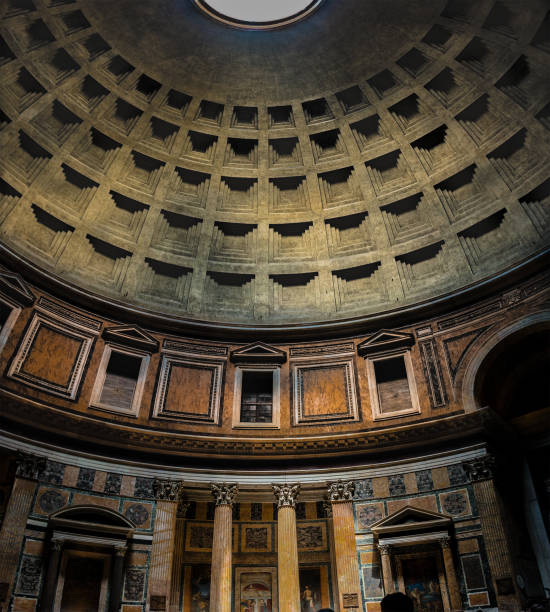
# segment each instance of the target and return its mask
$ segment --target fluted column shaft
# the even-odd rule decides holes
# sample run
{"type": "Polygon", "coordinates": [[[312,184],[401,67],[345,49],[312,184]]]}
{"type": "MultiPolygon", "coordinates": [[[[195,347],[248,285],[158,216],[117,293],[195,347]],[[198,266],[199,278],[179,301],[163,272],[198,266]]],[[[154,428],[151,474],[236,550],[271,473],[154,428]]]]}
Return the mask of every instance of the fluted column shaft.
{"type": "Polygon", "coordinates": [[[279,595],[279,608],[280,612],[300,612],[300,597],[299,574],[296,520],[296,512],[294,507],[290,506],[285,506],[278,509],[278,573],[279,595]]]}
{"type": "Polygon", "coordinates": [[[340,609],[344,609],[344,596],[348,597],[347,602],[356,600],[358,605],[353,610],[363,610],[360,587],[359,568],[357,554],[352,501],[337,501],[332,503],[332,507],[336,568],[338,584],[340,609]]]}
{"type": "Polygon", "coordinates": [[[213,547],[212,551],[211,592],[211,598],[210,605],[212,610],[216,610],[220,612],[231,612],[231,598],[232,546],[232,507],[227,504],[217,506],[215,510],[214,525],[213,547]]]}
{"type": "Polygon", "coordinates": [[[448,588],[451,607],[452,611],[462,610],[462,602],[454,561],[450,544],[449,538],[440,540],[448,588]]]}
{"type": "Polygon", "coordinates": [[[212,493],[215,499],[216,505],[214,519],[214,525],[212,555],[210,603],[210,609],[219,612],[231,612],[232,598],[231,578],[232,574],[232,507],[237,490],[236,485],[223,484],[212,484],[212,493]]]}
{"type": "Polygon", "coordinates": [[[520,602],[514,578],[514,572],[509,544],[503,519],[501,504],[493,480],[494,466],[495,462],[493,457],[489,455],[463,464],[472,484],[478,508],[484,542],[498,605],[499,608],[516,611],[521,609],[520,602]]]}
{"type": "Polygon", "coordinates": [[[176,520],[178,503],[182,490],[182,482],[157,479],[152,483],[157,501],[151,556],[151,561],[149,577],[149,603],[151,611],[166,611],[170,601],[171,577],[176,527],[176,520]]]}
{"type": "Polygon", "coordinates": [[[278,549],[278,588],[279,612],[300,612],[301,608],[300,597],[299,572],[296,518],[295,507],[300,488],[300,484],[284,484],[282,485],[273,485],[273,489],[278,505],[278,528],[277,543],[278,549]]]}

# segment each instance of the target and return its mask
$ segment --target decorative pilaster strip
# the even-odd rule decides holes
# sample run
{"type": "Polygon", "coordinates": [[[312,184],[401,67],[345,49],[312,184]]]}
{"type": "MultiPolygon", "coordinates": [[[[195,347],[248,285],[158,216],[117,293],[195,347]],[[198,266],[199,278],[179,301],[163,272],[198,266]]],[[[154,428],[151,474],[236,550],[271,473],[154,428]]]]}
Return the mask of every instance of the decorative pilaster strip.
{"type": "Polygon", "coordinates": [[[180,603],[182,596],[182,586],[184,554],[184,536],[187,513],[191,504],[182,500],[178,503],[176,525],[176,533],[175,537],[171,589],[170,612],[180,612],[180,603]]]}
{"type": "Polygon", "coordinates": [[[340,502],[353,501],[353,498],[355,490],[355,483],[352,481],[345,481],[339,480],[336,482],[329,483],[328,488],[328,497],[331,502],[340,502]]]}
{"type": "Polygon", "coordinates": [[[232,508],[238,489],[237,485],[213,483],[210,488],[216,504],[214,519],[214,527],[212,553],[211,588],[210,609],[222,612],[231,612],[232,600],[231,578],[232,574],[232,508]]]}
{"type": "Polygon", "coordinates": [[[503,506],[500,501],[493,479],[495,468],[495,460],[493,456],[487,455],[482,457],[463,463],[464,469],[470,478],[477,504],[491,575],[499,609],[506,609],[512,611],[517,611],[521,609],[521,605],[514,579],[515,572],[513,567],[511,549],[507,532],[503,506]]]}
{"type": "Polygon", "coordinates": [[[277,500],[278,508],[288,507],[295,508],[300,489],[300,484],[272,484],[274,494],[277,500]]]}
{"type": "Polygon", "coordinates": [[[211,483],[211,492],[214,498],[216,506],[224,505],[228,505],[232,507],[233,504],[238,491],[238,485],[231,484],[227,483],[211,483]]]}
{"type": "Polygon", "coordinates": [[[34,479],[27,479],[37,475],[38,463],[28,460],[27,456],[24,461],[18,464],[22,466],[21,474],[25,474],[29,477],[16,476],[12,488],[0,532],[0,592],[7,602],[9,601],[11,590],[14,583],[28,516],[31,509],[33,499],[37,484],[34,479]]]}
{"type": "Polygon", "coordinates": [[[178,506],[183,490],[183,482],[158,478],[153,481],[153,491],[156,501],[156,513],[151,554],[151,565],[149,583],[149,607],[151,611],[158,610],[166,611],[170,601],[174,547],[176,532],[176,519],[178,506]]]}
{"type": "Polygon", "coordinates": [[[395,589],[391,563],[391,545],[383,544],[378,546],[379,552],[380,552],[382,568],[384,587],[384,591],[386,595],[392,593],[395,589]]]}
{"type": "Polygon", "coordinates": [[[441,546],[444,565],[448,588],[451,607],[452,611],[458,611],[463,609],[461,596],[451,546],[450,536],[439,538],[440,547],[441,546]]]}
{"type": "Polygon", "coordinates": [[[463,463],[463,467],[470,480],[472,483],[479,482],[486,480],[490,480],[494,477],[495,465],[495,458],[491,455],[485,455],[485,456],[474,459],[463,463]]]}
{"type": "Polygon", "coordinates": [[[338,587],[339,606],[342,610],[348,608],[358,611],[363,611],[359,573],[358,555],[357,551],[353,510],[353,497],[356,485],[351,481],[339,481],[328,484],[328,494],[332,507],[332,526],[334,537],[336,572],[338,587]]]}

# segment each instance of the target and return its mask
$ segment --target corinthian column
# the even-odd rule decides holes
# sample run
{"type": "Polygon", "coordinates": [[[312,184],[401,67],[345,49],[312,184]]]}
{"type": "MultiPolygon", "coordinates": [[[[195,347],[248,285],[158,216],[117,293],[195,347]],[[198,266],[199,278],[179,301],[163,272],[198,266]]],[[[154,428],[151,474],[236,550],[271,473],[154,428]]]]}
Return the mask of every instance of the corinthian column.
{"type": "Polygon", "coordinates": [[[153,491],[157,502],[151,554],[151,562],[149,580],[149,602],[151,611],[166,611],[170,601],[171,575],[172,570],[176,525],[177,508],[183,489],[183,483],[179,481],[156,479],[153,482],[153,491]]]}
{"type": "Polygon", "coordinates": [[[328,484],[328,497],[332,507],[332,521],[334,540],[336,571],[338,586],[339,609],[349,609],[363,611],[362,600],[360,590],[359,568],[355,538],[355,531],[353,513],[353,496],[355,489],[355,484],[351,481],[339,481],[328,484]]]}
{"type": "Polygon", "coordinates": [[[27,520],[31,507],[39,475],[44,470],[46,463],[45,458],[23,453],[19,453],[17,460],[16,474],[0,532],[0,611],[9,600],[15,578],[27,520]]]}
{"type": "Polygon", "coordinates": [[[384,591],[385,595],[391,594],[395,591],[394,580],[392,569],[391,560],[391,546],[387,544],[378,545],[379,552],[380,552],[382,568],[384,587],[384,591]]]}
{"type": "Polygon", "coordinates": [[[238,487],[226,483],[210,485],[216,506],[215,510],[212,555],[210,609],[219,612],[231,612],[232,600],[231,578],[232,568],[232,508],[238,487]]]}
{"type": "Polygon", "coordinates": [[[301,608],[300,599],[299,574],[296,520],[296,514],[295,507],[300,488],[300,484],[287,484],[279,485],[273,484],[273,489],[278,505],[278,588],[279,612],[300,612],[301,608]]]}
{"type": "Polygon", "coordinates": [[[515,584],[511,553],[506,534],[505,526],[502,514],[502,507],[493,481],[494,467],[495,462],[494,457],[487,455],[464,463],[463,466],[471,481],[476,499],[483,535],[488,560],[499,609],[506,610],[521,610],[520,602],[515,584]]]}

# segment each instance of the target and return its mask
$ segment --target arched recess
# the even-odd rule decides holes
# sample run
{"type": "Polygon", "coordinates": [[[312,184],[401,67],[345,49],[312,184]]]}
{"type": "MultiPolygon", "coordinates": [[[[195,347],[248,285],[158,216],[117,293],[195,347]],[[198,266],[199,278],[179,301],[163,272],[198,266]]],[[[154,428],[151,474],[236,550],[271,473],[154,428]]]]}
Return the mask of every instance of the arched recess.
{"type": "Polygon", "coordinates": [[[467,365],[462,379],[462,398],[464,410],[468,413],[483,407],[479,402],[479,392],[480,376],[483,376],[492,354],[496,356],[500,348],[504,349],[511,340],[520,340],[525,337],[539,332],[546,333],[550,331],[550,311],[541,311],[527,316],[498,331],[485,340],[484,345],[476,352],[467,365]]]}
{"type": "Polygon", "coordinates": [[[69,600],[74,609],[80,609],[77,602],[81,600],[88,606],[103,612],[118,612],[121,601],[125,557],[135,526],[133,522],[118,512],[106,507],[89,505],[76,505],[61,509],[51,514],[48,520],[49,542],[50,546],[46,578],[40,600],[40,610],[44,612],[56,612],[64,607],[64,603],[69,600]]]}

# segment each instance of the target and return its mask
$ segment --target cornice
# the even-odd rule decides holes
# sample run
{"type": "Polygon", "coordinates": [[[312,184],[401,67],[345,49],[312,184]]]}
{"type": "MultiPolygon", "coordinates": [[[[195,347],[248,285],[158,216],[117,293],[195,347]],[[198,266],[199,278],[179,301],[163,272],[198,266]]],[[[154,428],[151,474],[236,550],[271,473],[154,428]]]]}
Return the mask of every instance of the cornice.
{"type": "Polygon", "coordinates": [[[104,297],[83,289],[39,267],[0,242],[0,258],[6,266],[18,271],[26,281],[59,298],[103,316],[121,322],[140,326],[146,329],[188,336],[229,341],[245,344],[258,340],[267,342],[315,340],[363,335],[385,328],[390,329],[454,311],[485,299],[516,284],[537,273],[548,269],[550,260],[550,249],[544,249],[497,274],[446,294],[413,304],[369,315],[344,319],[313,322],[270,325],[252,325],[211,321],[181,317],[149,310],[104,297]]]}

